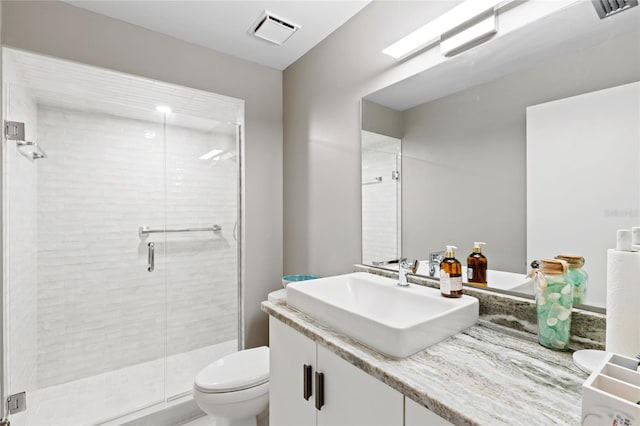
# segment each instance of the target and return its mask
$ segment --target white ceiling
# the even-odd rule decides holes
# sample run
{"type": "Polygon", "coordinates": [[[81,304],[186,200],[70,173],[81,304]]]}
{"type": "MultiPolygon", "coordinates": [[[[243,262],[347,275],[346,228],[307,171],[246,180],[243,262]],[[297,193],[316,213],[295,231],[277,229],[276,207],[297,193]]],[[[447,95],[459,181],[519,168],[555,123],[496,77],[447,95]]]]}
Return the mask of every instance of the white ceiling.
{"type": "Polygon", "coordinates": [[[348,20],[370,2],[369,0],[312,1],[308,0],[288,1],[229,1],[211,0],[189,1],[146,1],[64,0],[69,4],[161,33],[217,51],[280,70],[285,69],[348,20]],[[250,35],[248,30],[264,10],[301,26],[299,30],[281,46],[276,45],[250,35]]]}

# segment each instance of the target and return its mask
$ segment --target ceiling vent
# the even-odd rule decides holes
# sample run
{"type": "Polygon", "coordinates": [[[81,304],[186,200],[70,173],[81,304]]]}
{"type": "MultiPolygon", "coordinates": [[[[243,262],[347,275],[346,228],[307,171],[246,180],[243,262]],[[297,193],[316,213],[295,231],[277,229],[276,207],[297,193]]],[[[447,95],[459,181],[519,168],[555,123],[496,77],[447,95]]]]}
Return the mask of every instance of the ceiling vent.
{"type": "Polygon", "coordinates": [[[592,2],[600,19],[603,19],[638,5],[638,0],[592,0],[592,2]]]}
{"type": "Polygon", "coordinates": [[[281,45],[293,35],[300,27],[299,25],[289,22],[265,10],[251,27],[249,32],[254,35],[265,40],[278,45],[281,45]]]}

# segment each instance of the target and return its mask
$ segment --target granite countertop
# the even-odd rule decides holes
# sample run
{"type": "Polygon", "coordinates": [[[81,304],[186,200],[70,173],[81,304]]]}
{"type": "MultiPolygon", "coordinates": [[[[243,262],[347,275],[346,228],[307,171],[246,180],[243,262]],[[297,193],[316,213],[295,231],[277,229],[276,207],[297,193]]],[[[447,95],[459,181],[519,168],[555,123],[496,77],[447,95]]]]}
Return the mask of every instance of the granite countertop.
{"type": "Polygon", "coordinates": [[[334,352],[342,358],[456,425],[579,425],[581,418],[581,388],[588,375],[576,368],[569,353],[555,352],[540,346],[530,334],[513,330],[483,321],[457,335],[405,359],[391,359],[287,306],[285,299],[262,302],[262,310],[334,352]]]}

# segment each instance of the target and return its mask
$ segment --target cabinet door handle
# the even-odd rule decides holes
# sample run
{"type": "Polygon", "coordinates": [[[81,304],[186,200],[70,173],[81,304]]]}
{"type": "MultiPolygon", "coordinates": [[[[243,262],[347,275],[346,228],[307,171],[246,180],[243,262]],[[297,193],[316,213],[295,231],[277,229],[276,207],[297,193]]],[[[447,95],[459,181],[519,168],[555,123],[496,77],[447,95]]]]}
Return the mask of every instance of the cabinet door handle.
{"type": "Polygon", "coordinates": [[[321,410],[321,409],[324,404],[324,374],[317,372],[315,374],[316,385],[315,406],[317,410],[321,410]]]}
{"type": "Polygon", "coordinates": [[[308,401],[312,394],[312,366],[304,364],[303,367],[303,398],[308,401]]]}

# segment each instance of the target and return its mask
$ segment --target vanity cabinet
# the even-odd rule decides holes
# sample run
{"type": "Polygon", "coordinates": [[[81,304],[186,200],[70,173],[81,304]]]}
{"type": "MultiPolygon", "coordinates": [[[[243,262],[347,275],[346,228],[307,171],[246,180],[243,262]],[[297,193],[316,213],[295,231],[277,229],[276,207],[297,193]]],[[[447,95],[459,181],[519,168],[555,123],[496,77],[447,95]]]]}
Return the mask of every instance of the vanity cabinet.
{"type": "Polygon", "coordinates": [[[269,319],[270,342],[270,425],[275,426],[337,426],[341,425],[394,426],[402,426],[404,422],[404,397],[400,393],[337,356],[332,352],[274,318],[269,319]]]}
{"type": "Polygon", "coordinates": [[[405,397],[405,421],[404,426],[454,426],[450,422],[440,417],[426,408],[410,399],[405,397]]]}
{"type": "Polygon", "coordinates": [[[269,417],[270,425],[277,426],[308,426],[316,424],[316,414],[313,395],[309,395],[307,400],[304,395],[304,366],[316,367],[316,343],[277,320],[269,318],[269,327],[270,361],[269,417]]]}

